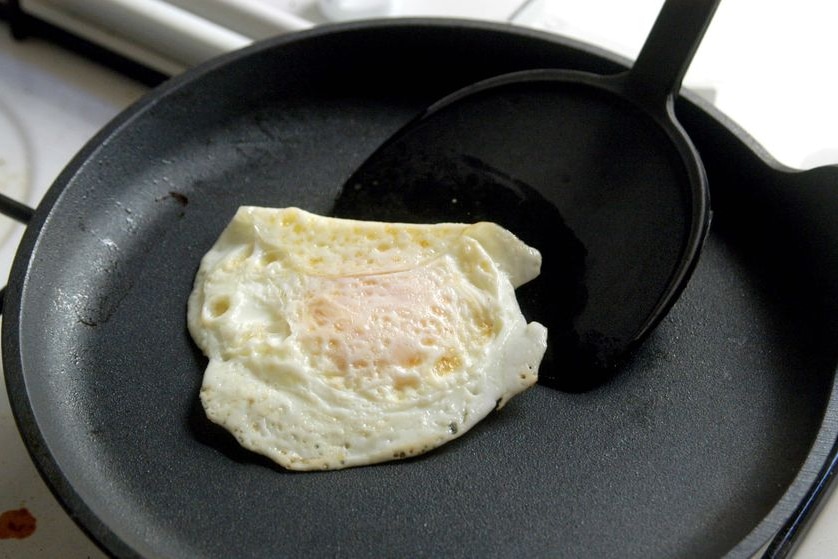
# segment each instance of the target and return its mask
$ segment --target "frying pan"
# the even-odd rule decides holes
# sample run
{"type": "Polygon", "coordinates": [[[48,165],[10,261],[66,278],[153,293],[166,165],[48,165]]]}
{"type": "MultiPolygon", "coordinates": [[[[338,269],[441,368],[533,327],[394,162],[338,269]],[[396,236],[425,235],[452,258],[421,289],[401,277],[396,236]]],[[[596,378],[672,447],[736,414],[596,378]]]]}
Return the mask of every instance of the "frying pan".
{"type": "Polygon", "coordinates": [[[299,206],[328,215],[348,174],[386,138],[436,98],[479,79],[520,69],[552,67],[611,73],[626,68],[626,61],[561,37],[492,24],[441,20],[403,20],[339,25],[270,40],[212,61],[164,84],[113,121],[84,148],[59,177],[36,210],[19,249],[8,285],[2,339],[8,390],[20,430],[39,470],[74,519],[108,552],[123,557],[348,556],[751,557],[783,524],[794,532],[797,518],[816,501],[838,430],[835,373],[838,349],[838,203],[835,167],[794,173],[769,160],[742,131],[688,93],[676,109],[705,161],[714,201],[715,223],[696,273],[670,314],[619,374],[595,389],[573,394],[537,385],[456,441],[416,459],[334,472],[289,473],[241,449],[232,438],[206,420],[197,397],[205,361],[186,333],[185,306],[198,263],[239,205],[299,206]]]}

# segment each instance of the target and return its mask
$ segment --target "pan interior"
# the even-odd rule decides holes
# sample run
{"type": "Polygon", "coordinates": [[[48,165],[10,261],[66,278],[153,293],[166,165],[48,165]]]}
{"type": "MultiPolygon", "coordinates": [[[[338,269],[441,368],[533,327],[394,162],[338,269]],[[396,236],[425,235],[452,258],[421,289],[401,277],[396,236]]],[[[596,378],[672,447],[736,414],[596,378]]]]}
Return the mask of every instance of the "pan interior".
{"type": "Polygon", "coordinates": [[[43,440],[34,456],[63,500],[85,527],[111,551],[152,557],[326,555],[354,557],[411,554],[417,556],[502,556],[635,557],[720,556],[736,546],[771,510],[799,469],[819,428],[831,381],[810,323],[782,302],[786,286],[769,273],[776,254],[755,258],[740,223],[718,206],[719,224],[682,299],[622,373],[597,389],[578,394],[537,386],[451,444],[413,460],[334,472],[292,474],[240,449],[226,433],[208,423],[196,398],[205,362],[186,333],[185,306],[200,259],[240,205],[297,206],[318,213],[332,213],[346,178],[379,144],[440,95],[487,76],[530,67],[585,64],[593,71],[612,71],[613,64],[562,43],[490,27],[407,25],[356,27],[261,45],[171,83],[114,125],[74,163],[48,197],[49,213],[27,240],[31,256],[16,268],[22,288],[15,324],[21,352],[5,361],[19,380],[9,395],[32,419],[22,427],[29,440],[43,440]]]}

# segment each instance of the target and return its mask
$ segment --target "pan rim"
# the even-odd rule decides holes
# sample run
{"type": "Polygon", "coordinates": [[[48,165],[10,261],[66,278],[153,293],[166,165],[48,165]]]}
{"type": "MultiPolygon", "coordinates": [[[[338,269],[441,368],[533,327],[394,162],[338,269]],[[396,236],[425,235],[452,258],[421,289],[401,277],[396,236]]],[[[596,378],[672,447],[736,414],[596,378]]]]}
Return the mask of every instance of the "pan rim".
{"type": "MultiPolygon", "coordinates": [[[[512,27],[504,24],[442,18],[409,18],[397,20],[383,20],[330,25],[266,40],[209,61],[174,78],[155,88],[112,120],[89,141],[64,169],[49,189],[37,209],[18,248],[10,274],[2,330],[3,366],[12,411],[26,446],[42,478],[64,508],[87,535],[107,553],[127,557],[140,557],[139,553],[115,533],[90,508],[63,473],[38,425],[37,416],[29,397],[24,361],[19,342],[24,317],[23,298],[28,286],[28,277],[43,229],[53,217],[53,211],[72,180],[109,140],[156,103],[191,82],[254,52],[318,38],[325,35],[392,26],[423,27],[465,27],[494,32],[510,33],[556,43],[600,57],[616,65],[626,65],[626,60],[593,46],[545,32],[512,27]]],[[[838,384],[834,380],[824,413],[824,417],[807,458],[781,497],[747,536],[728,552],[728,556],[750,556],[771,538],[798,506],[814,483],[835,442],[838,423],[828,419],[838,417],[838,384]]],[[[771,158],[754,139],[716,109],[689,92],[683,92],[681,98],[699,107],[707,117],[713,119],[771,167],[783,171],[788,170],[771,158]]]]}

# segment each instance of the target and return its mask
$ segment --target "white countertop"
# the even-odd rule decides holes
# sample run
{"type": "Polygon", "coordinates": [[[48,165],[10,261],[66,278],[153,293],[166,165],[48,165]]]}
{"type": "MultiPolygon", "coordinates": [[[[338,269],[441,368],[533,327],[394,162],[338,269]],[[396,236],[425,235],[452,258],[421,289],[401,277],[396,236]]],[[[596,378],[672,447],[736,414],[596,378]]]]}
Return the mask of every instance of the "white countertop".
{"type": "MultiPolygon", "coordinates": [[[[838,39],[833,29],[838,21],[838,6],[814,0],[791,2],[749,0],[724,0],[686,79],[686,85],[713,89],[717,106],[761,142],[768,151],[788,166],[804,168],[838,161],[838,72],[834,71],[833,53],[838,53],[838,39]]],[[[17,178],[25,184],[15,185],[0,173],[0,192],[25,186],[25,201],[34,206],[66,163],[92,135],[121,110],[145,93],[146,87],[34,38],[20,45],[0,31],[0,110],[11,115],[29,156],[28,175],[17,178]]],[[[38,518],[38,529],[29,539],[0,541],[0,558],[81,557],[103,557],[101,553],[68,518],[37,475],[12,421],[4,384],[0,394],[0,512],[25,506],[38,518]]],[[[595,43],[634,58],[658,10],[660,0],[625,2],[614,0],[561,0],[534,3],[525,23],[595,43]]],[[[838,555],[838,491],[834,492],[795,554],[796,559],[814,559],[838,555]]],[[[19,226],[0,225],[11,230],[0,247],[0,276],[4,281],[23,228],[19,226]]]]}

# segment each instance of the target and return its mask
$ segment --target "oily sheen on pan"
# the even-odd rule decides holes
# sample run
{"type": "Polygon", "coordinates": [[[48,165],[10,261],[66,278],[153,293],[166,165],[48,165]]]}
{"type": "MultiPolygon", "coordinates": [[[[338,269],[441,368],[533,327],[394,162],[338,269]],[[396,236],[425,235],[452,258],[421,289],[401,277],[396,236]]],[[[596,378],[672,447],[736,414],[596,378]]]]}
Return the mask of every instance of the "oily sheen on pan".
{"type": "Polygon", "coordinates": [[[526,323],[513,289],[539,275],[541,255],[505,229],[493,223],[424,225],[356,221],[318,216],[296,208],[242,207],[202,260],[188,304],[188,326],[193,339],[209,359],[200,394],[207,418],[229,430],[244,447],[266,456],[286,468],[297,470],[336,469],[408,457],[426,452],[464,434],[491,411],[536,382],[538,368],[546,347],[546,329],[537,322],[526,323]]]}

